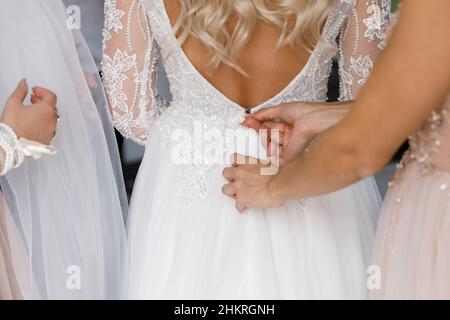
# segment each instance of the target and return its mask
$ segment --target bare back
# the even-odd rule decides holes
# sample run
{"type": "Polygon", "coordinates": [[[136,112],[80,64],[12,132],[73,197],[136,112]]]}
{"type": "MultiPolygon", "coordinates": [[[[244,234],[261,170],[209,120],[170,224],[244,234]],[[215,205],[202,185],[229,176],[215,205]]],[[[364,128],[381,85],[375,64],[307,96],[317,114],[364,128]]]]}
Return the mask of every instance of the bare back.
{"type": "MultiPolygon", "coordinates": [[[[231,100],[246,108],[254,107],[266,101],[281,91],[305,66],[309,57],[309,53],[302,49],[294,49],[289,47],[275,48],[282,31],[263,21],[259,21],[249,42],[241,51],[237,59],[239,66],[245,70],[251,77],[245,76],[233,68],[222,64],[212,73],[208,65],[211,60],[211,54],[201,41],[192,36],[187,39],[182,48],[188,58],[204,78],[231,100]]],[[[165,0],[166,10],[173,26],[177,22],[181,6],[178,0],[165,0]]]]}
{"type": "MultiPolygon", "coordinates": [[[[234,68],[223,64],[216,69],[211,69],[210,63],[215,55],[203,42],[194,36],[188,37],[181,47],[173,30],[182,8],[178,0],[124,0],[105,3],[107,14],[103,65],[104,81],[116,127],[126,136],[144,145],[154,124],[172,116],[170,122],[179,126],[183,123],[192,123],[193,116],[211,118],[227,123],[239,124],[244,114],[242,107],[254,110],[294,101],[316,102],[327,100],[328,84],[333,58],[338,56],[340,71],[340,100],[354,100],[372,70],[374,61],[384,44],[384,31],[390,24],[390,1],[336,0],[322,29],[322,36],[312,52],[287,46],[276,48],[282,31],[262,20],[257,22],[253,32],[244,48],[237,52],[234,60],[249,76],[244,75],[234,68]],[[161,96],[158,91],[158,70],[163,66],[169,80],[170,98],[161,96]],[[186,116],[190,119],[176,119],[175,115],[186,116]]],[[[233,30],[232,21],[227,25],[233,30]]]]}

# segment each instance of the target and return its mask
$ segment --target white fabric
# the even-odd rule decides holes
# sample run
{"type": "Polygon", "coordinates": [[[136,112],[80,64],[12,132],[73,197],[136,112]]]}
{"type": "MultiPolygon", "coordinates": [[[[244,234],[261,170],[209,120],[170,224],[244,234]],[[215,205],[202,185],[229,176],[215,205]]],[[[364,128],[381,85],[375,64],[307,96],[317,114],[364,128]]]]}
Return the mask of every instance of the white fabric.
{"type": "MultiPolygon", "coordinates": [[[[1,179],[1,187],[9,208],[26,247],[32,272],[27,280],[32,283],[34,278],[40,297],[44,299],[92,299],[119,298],[125,246],[124,217],[126,213],[126,198],[113,130],[107,114],[104,96],[95,65],[82,38],[78,38],[67,28],[65,9],[61,1],[35,0],[3,0],[0,5],[0,105],[2,106],[20,79],[26,78],[31,86],[38,85],[51,89],[58,95],[58,112],[61,118],[57,136],[53,143],[57,150],[56,155],[38,160],[27,160],[21,167],[10,172],[1,179]]],[[[24,266],[16,266],[16,270],[22,270],[24,266]]]]}
{"type": "Polygon", "coordinates": [[[14,136],[13,147],[9,143],[5,143],[6,139],[4,133],[0,133],[0,175],[4,175],[12,169],[19,167],[22,164],[26,157],[31,158],[35,160],[39,159],[45,155],[52,155],[56,154],[56,149],[52,146],[42,144],[35,141],[22,138],[17,139],[15,132],[11,129],[10,129],[14,136]]]}
{"type": "Polygon", "coordinates": [[[84,37],[88,45],[98,69],[100,70],[100,65],[102,57],[102,27],[104,23],[104,0],[63,0],[64,4],[70,9],[70,6],[77,6],[80,8],[81,20],[80,30],[84,37]]]}
{"type": "MultiPolygon", "coordinates": [[[[103,68],[107,92],[112,105],[114,122],[124,135],[146,145],[146,152],[135,186],[128,224],[130,264],[129,286],[126,293],[130,298],[215,299],[282,299],[367,298],[366,267],[369,262],[380,198],[373,178],[332,194],[304,201],[291,201],[281,208],[264,210],[249,209],[243,216],[238,214],[233,201],[222,194],[221,189],[226,180],[222,176],[224,164],[193,160],[199,152],[205,151],[195,146],[180,150],[191,141],[173,141],[174,134],[182,130],[195,138],[197,127],[222,131],[237,129],[245,114],[243,108],[232,101],[211,85],[194,67],[181,48],[175,36],[162,0],[146,0],[142,2],[135,0],[118,1],[108,0],[106,4],[105,45],[103,68]],[[163,58],[173,99],[168,106],[156,93],[156,62],[159,56],[163,58]],[[192,163],[174,163],[174,155],[192,155],[192,163]]],[[[345,91],[341,93],[343,99],[351,97],[349,90],[355,95],[371,71],[372,60],[376,58],[382,39],[358,31],[375,29],[383,34],[385,25],[379,22],[381,9],[389,11],[390,1],[370,1],[338,0],[327,21],[322,41],[318,43],[304,69],[278,94],[252,110],[294,101],[326,101],[328,80],[333,58],[338,53],[344,63],[341,68],[341,77],[346,73],[345,91]],[[338,44],[339,36],[344,39],[338,44]]],[[[214,146],[226,153],[229,145],[219,139],[214,146]]]]}
{"type": "Polygon", "coordinates": [[[40,159],[42,156],[47,155],[54,155],[56,154],[56,150],[54,147],[50,146],[44,145],[35,141],[26,139],[24,138],[19,138],[17,146],[18,151],[22,153],[23,153],[25,157],[28,157],[33,159],[36,160],[40,159]]]}

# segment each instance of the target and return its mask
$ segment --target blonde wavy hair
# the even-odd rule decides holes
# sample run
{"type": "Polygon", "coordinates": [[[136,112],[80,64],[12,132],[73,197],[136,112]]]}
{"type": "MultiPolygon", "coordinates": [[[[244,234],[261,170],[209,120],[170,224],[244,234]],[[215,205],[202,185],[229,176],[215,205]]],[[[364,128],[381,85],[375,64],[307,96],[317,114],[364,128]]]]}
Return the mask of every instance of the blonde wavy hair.
{"type": "Polygon", "coordinates": [[[322,30],[328,16],[332,3],[336,0],[179,0],[181,7],[180,16],[174,28],[182,45],[190,35],[196,36],[213,54],[209,67],[215,69],[222,63],[232,67],[245,74],[236,61],[236,57],[240,50],[248,43],[257,21],[262,20],[281,29],[281,34],[276,47],[288,46],[304,48],[311,51],[320,39],[322,30]],[[229,29],[231,24],[233,28],[229,29]]]}

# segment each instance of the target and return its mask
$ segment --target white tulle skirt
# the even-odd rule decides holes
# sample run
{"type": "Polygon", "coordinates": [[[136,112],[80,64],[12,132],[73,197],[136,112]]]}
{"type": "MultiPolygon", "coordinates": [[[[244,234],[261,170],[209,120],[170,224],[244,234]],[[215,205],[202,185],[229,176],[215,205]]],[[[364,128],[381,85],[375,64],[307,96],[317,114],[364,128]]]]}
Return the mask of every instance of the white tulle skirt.
{"type": "Polygon", "coordinates": [[[158,130],[152,130],[146,149],[146,154],[137,179],[132,200],[128,227],[130,263],[129,284],[125,294],[128,298],[141,299],[363,299],[367,297],[366,268],[370,260],[375,225],[379,210],[380,198],[374,180],[370,179],[336,193],[308,200],[304,204],[298,201],[291,201],[281,208],[265,210],[249,210],[242,215],[237,212],[233,201],[222,194],[221,189],[225,181],[221,174],[224,166],[215,166],[208,170],[203,177],[188,170],[190,180],[186,183],[187,174],[182,174],[183,170],[172,162],[170,148],[162,148],[158,130]],[[186,202],[186,195],[194,199],[186,202]]]}

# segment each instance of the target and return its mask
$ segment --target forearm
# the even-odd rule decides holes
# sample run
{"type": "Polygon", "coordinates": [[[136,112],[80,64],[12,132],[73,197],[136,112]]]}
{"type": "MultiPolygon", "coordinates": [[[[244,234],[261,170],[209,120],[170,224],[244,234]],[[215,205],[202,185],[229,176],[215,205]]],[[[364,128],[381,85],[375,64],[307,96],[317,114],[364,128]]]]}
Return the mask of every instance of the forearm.
{"type": "MultiPolygon", "coordinates": [[[[308,107],[307,112],[306,110],[305,114],[313,112],[327,111],[336,110],[345,110],[349,111],[353,108],[354,101],[337,101],[335,102],[325,102],[311,103],[307,103],[308,107]]],[[[303,102],[299,102],[299,107],[306,104],[303,102]]]]}
{"type": "Polygon", "coordinates": [[[0,121],[0,175],[4,175],[12,169],[17,167],[23,162],[24,158],[23,153],[19,152],[18,147],[18,139],[17,135],[13,129],[6,124],[0,121]]]}
{"type": "Polygon", "coordinates": [[[287,159],[291,159],[299,154],[303,153],[305,148],[313,142],[319,135],[342,122],[349,113],[353,106],[350,102],[344,103],[323,103],[314,105],[315,110],[306,113],[297,119],[294,124],[292,129],[291,138],[287,143],[287,159]]]}
{"type": "Polygon", "coordinates": [[[342,137],[339,140],[332,129],[318,139],[311,148],[309,152],[304,153],[294,160],[286,164],[282,167],[277,175],[273,176],[270,182],[270,192],[278,199],[283,202],[289,199],[298,199],[318,196],[339,190],[375,173],[387,162],[388,157],[370,157],[361,153],[362,148],[358,147],[358,142],[351,138],[342,137]]]}
{"type": "Polygon", "coordinates": [[[4,171],[5,159],[5,153],[3,149],[3,148],[0,147],[0,172],[3,172],[4,171]]]}
{"type": "Polygon", "coordinates": [[[390,45],[381,56],[372,75],[350,113],[340,124],[324,133],[311,147],[309,152],[288,163],[280,171],[279,175],[272,178],[270,185],[271,192],[280,199],[312,197],[335,191],[373,174],[383,167],[412,131],[417,129],[440,104],[447,95],[450,88],[450,72],[441,66],[450,63],[450,46],[445,34],[449,24],[447,16],[450,2],[432,1],[433,6],[422,1],[412,0],[404,5],[401,19],[390,41],[390,45]],[[441,61],[431,65],[429,61],[441,61]]]}
{"type": "Polygon", "coordinates": [[[345,117],[350,113],[353,107],[353,102],[337,102],[335,103],[324,103],[318,104],[316,110],[310,112],[305,114],[299,121],[297,125],[309,127],[309,131],[307,127],[305,129],[310,132],[313,138],[318,135],[322,133],[330,128],[335,126],[342,122],[345,117]]]}

